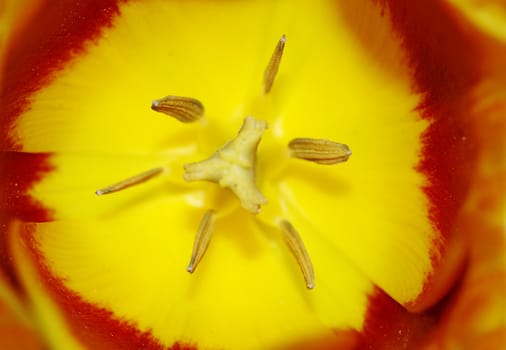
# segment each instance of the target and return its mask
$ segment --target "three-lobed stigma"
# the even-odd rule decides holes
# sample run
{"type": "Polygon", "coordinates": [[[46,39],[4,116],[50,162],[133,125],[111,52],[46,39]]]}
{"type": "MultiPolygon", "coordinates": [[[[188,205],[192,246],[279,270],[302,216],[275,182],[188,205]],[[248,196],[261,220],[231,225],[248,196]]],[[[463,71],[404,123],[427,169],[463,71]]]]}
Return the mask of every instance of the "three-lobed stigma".
{"type": "Polygon", "coordinates": [[[249,116],[244,119],[243,124],[237,136],[218,150],[209,158],[199,162],[186,164],[184,166],[185,173],[183,178],[187,181],[196,181],[201,180],[214,182],[218,184],[222,187],[229,188],[239,199],[243,208],[254,214],[258,214],[262,205],[267,203],[267,199],[263,196],[257,187],[255,181],[256,179],[255,168],[257,148],[263,134],[267,127],[267,122],[262,120],[257,120],[253,117],[249,116]]]}

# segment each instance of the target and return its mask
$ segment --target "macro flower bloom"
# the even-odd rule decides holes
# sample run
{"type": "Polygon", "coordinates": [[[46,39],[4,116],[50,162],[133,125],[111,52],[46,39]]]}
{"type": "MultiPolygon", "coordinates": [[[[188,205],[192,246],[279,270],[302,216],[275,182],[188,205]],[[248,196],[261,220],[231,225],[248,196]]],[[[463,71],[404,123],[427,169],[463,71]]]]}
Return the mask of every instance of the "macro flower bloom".
{"type": "MultiPolygon", "coordinates": [[[[0,249],[1,292],[6,318],[19,325],[18,331],[36,336],[22,339],[35,349],[40,343],[56,349],[149,349],[436,348],[496,346],[504,340],[504,251],[503,212],[505,77],[502,61],[506,55],[500,14],[492,25],[473,10],[473,1],[228,1],[58,1],[30,0],[22,10],[9,1],[4,10],[0,115],[2,222],[0,249]]],[[[6,345],[17,341],[4,333],[6,345]]]]}

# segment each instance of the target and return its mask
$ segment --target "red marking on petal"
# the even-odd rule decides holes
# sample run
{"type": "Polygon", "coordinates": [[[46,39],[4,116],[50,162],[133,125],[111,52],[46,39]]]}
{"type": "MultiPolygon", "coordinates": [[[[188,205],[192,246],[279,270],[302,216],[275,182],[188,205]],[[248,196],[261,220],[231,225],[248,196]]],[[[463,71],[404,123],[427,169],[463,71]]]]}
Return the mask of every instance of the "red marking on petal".
{"type": "MultiPolygon", "coordinates": [[[[423,189],[430,202],[429,217],[434,227],[442,236],[434,242],[433,259],[434,273],[441,273],[446,276],[435,281],[431,275],[428,279],[422,294],[410,307],[414,309],[423,309],[441,297],[455,281],[463,262],[464,254],[460,251],[460,258],[452,257],[449,265],[445,260],[447,254],[457,255],[456,251],[448,253],[448,249],[454,249],[449,243],[453,234],[459,234],[459,229],[456,225],[458,215],[470,188],[471,176],[477,161],[477,152],[476,145],[469,122],[469,115],[472,105],[470,91],[481,77],[482,52],[478,48],[477,39],[460,27],[455,13],[444,3],[434,0],[414,0],[409,2],[394,0],[377,0],[381,5],[389,11],[394,31],[399,35],[412,75],[414,91],[422,94],[422,103],[417,107],[422,117],[431,123],[422,136],[422,149],[421,160],[416,169],[428,178],[428,184],[423,189]]],[[[462,249],[456,246],[456,250],[462,249]]]]}
{"type": "Polygon", "coordinates": [[[356,330],[349,329],[343,330],[339,329],[334,331],[332,335],[326,337],[320,336],[293,343],[279,348],[281,350],[305,350],[309,349],[328,350],[333,350],[337,349],[342,350],[357,350],[361,348],[358,346],[362,344],[358,342],[361,340],[360,335],[356,330]]]}
{"type": "Polygon", "coordinates": [[[47,221],[51,219],[51,214],[42,204],[37,202],[28,195],[28,191],[38,182],[42,179],[44,175],[53,170],[53,167],[50,162],[50,154],[44,153],[33,154],[29,153],[13,152],[0,152],[0,193],[2,200],[0,203],[0,208],[5,215],[19,219],[23,221],[38,222],[47,221]]]}
{"type": "Polygon", "coordinates": [[[480,53],[472,38],[459,27],[457,19],[447,6],[441,2],[432,0],[399,1],[395,0],[379,0],[390,12],[394,29],[400,36],[412,72],[415,91],[421,93],[423,97],[419,110],[424,118],[432,122],[422,139],[423,144],[422,159],[417,169],[426,175],[430,183],[424,189],[431,202],[430,217],[435,227],[446,237],[452,230],[456,215],[469,188],[470,176],[476,157],[475,147],[464,117],[468,114],[470,101],[465,98],[471,88],[480,77],[479,69],[481,60],[480,53]]]}
{"type": "MultiPolygon", "coordinates": [[[[150,331],[140,331],[133,321],[119,319],[113,312],[86,301],[79,295],[65,286],[64,280],[57,277],[50,271],[40,250],[34,234],[34,225],[27,224],[22,228],[20,233],[32,256],[35,265],[50,294],[62,311],[74,335],[88,348],[97,350],[132,349],[143,349],[150,350],[167,349],[154,338],[150,331]]],[[[183,344],[176,342],[167,350],[196,350],[196,346],[183,344]]]]}
{"type": "Polygon", "coordinates": [[[368,308],[362,332],[349,329],[336,330],[332,337],[321,337],[290,345],[282,348],[287,350],[304,349],[312,349],[371,350],[412,349],[422,348],[427,341],[427,337],[438,323],[441,318],[442,309],[446,302],[439,304],[429,311],[423,314],[411,313],[377,287],[368,298],[368,308]]]}
{"type": "Polygon", "coordinates": [[[8,228],[10,220],[17,219],[35,222],[38,221],[47,221],[51,219],[51,213],[38,202],[29,196],[28,192],[34,184],[41,180],[43,176],[52,170],[49,154],[32,154],[13,152],[0,152],[0,261],[0,267],[13,287],[19,290],[19,284],[14,272],[12,257],[9,250],[9,245],[8,228]]]}
{"type": "Polygon", "coordinates": [[[381,290],[376,289],[369,298],[369,304],[363,331],[359,343],[356,349],[372,349],[376,350],[389,349],[410,349],[417,348],[423,342],[425,337],[430,330],[436,323],[438,319],[438,312],[421,314],[409,313],[403,306],[399,304],[381,290]]]}
{"type": "Polygon", "coordinates": [[[113,20],[119,13],[119,2],[128,0],[99,0],[59,1],[43,0],[33,19],[22,32],[10,41],[1,83],[0,96],[0,150],[20,150],[22,147],[12,134],[13,123],[20,114],[30,107],[29,96],[52,81],[55,72],[61,69],[69,60],[82,53],[86,42],[98,39],[104,28],[111,26],[113,20]]]}

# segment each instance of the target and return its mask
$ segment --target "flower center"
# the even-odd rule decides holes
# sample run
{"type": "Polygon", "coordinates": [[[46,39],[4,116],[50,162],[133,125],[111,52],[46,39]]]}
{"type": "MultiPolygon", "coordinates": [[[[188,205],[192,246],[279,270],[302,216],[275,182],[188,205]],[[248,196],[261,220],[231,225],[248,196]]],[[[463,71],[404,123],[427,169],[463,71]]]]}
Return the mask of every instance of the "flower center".
{"type": "MultiPolygon", "coordinates": [[[[252,116],[247,116],[244,121],[236,137],[221,147],[208,158],[198,162],[184,164],[184,180],[189,181],[206,181],[213,182],[224,188],[231,190],[238,199],[245,210],[254,215],[259,213],[262,205],[267,204],[267,199],[263,196],[256,183],[256,167],[257,149],[262,137],[268,126],[266,121],[256,119],[252,116]]],[[[325,165],[330,165],[346,161],[352,153],[347,145],[324,139],[300,138],[294,138],[287,146],[288,153],[291,157],[325,165]]],[[[166,114],[184,123],[196,122],[204,116],[204,105],[193,97],[167,96],[160,99],[154,100],[151,107],[155,111],[166,114]]],[[[274,223],[282,233],[286,243],[297,262],[300,268],[308,289],[314,288],[314,274],[312,262],[301,238],[298,232],[288,220],[283,219],[274,223]]],[[[215,222],[219,217],[219,208],[210,208],[202,218],[195,238],[191,258],[187,268],[188,272],[193,273],[205,254],[211,240],[215,222]]],[[[268,94],[271,90],[279,68],[286,41],[284,34],[278,42],[264,72],[263,93],[268,94]]],[[[100,195],[113,193],[144,182],[165,172],[165,168],[159,167],[128,178],[110,186],[97,190],[95,194],[100,195]]]]}
{"type": "Polygon", "coordinates": [[[260,192],[257,187],[255,181],[256,178],[255,173],[256,153],[258,145],[264,132],[267,128],[267,122],[255,119],[251,116],[246,118],[237,136],[217,151],[208,159],[195,163],[186,164],[184,167],[185,171],[184,178],[187,181],[191,181],[202,180],[214,182],[223,187],[229,188],[239,199],[243,207],[250,212],[254,214],[259,214],[261,205],[265,204],[267,200],[260,192]]]}

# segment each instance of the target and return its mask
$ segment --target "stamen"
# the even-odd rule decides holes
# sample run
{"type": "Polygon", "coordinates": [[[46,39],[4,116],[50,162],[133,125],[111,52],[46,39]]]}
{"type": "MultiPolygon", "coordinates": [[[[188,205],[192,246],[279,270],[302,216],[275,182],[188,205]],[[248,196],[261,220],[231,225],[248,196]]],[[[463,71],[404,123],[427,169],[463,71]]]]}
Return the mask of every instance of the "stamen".
{"type": "Polygon", "coordinates": [[[287,36],[283,35],[278,42],[276,46],[269,62],[265,70],[264,75],[264,92],[265,94],[269,93],[271,89],[279,67],[284,48],[287,36]]]}
{"type": "Polygon", "coordinates": [[[285,240],[289,248],[296,259],[299,266],[302,272],[308,289],[314,289],[314,272],[311,260],[307,251],[300,236],[291,223],[286,220],[282,220],[280,224],[282,230],[284,235],[285,240]]]}
{"type": "Polygon", "coordinates": [[[329,165],[347,161],[352,153],[347,145],[323,139],[301,138],[296,138],[289,142],[288,146],[293,157],[314,162],[320,164],[329,165]]]}
{"type": "Polygon", "coordinates": [[[204,215],[200,223],[195,239],[191,258],[186,270],[190,273],[193,273],[202,259],[208,247],[213,230],[215,221],[215,212],[212,210],[208,210],[204,215]]]}
{"type": "Polygon", "coordinates": [[[155,168],[142,173],[131,177],[114,184],[98,190],[95,193],[100,196],[101,195],[108,194],[120,191],[129,187],[140,184],[160,174],[164,171],[164,168],[160,167],[159,168],[155,168]]]}
{"type": "Polygon", "coordinates": [[[267,127],[267,122],[251,117],[246,117],[238,134],[235,138],[226,144],[216,152],[209,158],[199,162],[186,164],[184,166],[185,171],[184,178],[187,181],[209,181],[214,182],[233,191],[239,199],[243,207],[252,213],[256,214],[259,213],[261,205],[265,204],[267,200],[258,189],[255,183],[256,178],[255,173],[256,150],[263,134],[267,127]]]}
{"type": "Polygon", "coordinates": [[[155,111],[160,112],[175,118],[184,123],[189,123],[194,122],[202,117],[204,113],[204,108],[201,102],[195,99],[187,97],[171,96],[166,96],[166,97],[159,99],[153,101],[151,107],[155,111]]]}

